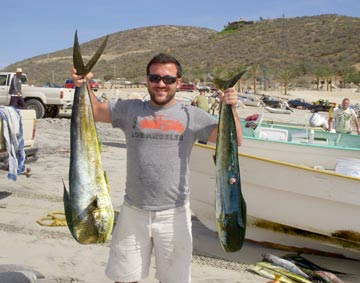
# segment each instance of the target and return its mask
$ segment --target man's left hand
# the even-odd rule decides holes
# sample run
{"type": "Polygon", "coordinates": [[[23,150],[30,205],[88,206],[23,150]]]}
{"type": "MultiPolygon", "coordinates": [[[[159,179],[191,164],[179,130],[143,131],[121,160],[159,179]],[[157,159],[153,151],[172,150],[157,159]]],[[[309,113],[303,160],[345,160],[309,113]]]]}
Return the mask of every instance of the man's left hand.
{"type": "Polygon", "coordinates": [[[221,101],[226,104],[231,105],[235,109],[238,104],[238,98],[237,91],[233,87],[225,90],[224,92],[220,92],[221,101]]]}

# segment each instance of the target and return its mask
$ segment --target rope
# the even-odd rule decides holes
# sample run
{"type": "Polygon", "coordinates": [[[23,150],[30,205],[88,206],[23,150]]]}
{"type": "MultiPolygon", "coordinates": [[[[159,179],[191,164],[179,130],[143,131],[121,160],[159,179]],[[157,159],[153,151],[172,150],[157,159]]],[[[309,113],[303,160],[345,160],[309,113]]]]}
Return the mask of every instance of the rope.
{"type": "Polygon", "coordinates": [[[44,217],[39,218],[36,222],[40,225],[43,226],[53,227],[58,226],[67,226],[67,224],[66,220],[64,216],[58,216],[61,215],[65,215],[63,211],[53,211],[49,213],[48,214],[48,215],[44,217]]]}

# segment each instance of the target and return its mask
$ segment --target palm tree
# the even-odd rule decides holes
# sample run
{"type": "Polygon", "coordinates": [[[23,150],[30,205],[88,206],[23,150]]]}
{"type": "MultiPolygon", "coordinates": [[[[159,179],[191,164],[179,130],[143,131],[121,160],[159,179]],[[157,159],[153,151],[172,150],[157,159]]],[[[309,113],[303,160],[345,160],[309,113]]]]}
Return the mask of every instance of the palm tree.
{"type": "Polygon", "coordinates": [[[259,64],[255,64],[251,66],[249,70],[250,72],[250,74],[253,80],[253,84],[254,94],[256,94],[257,90],[257,82],[259,75],[261,71],[261,65],[259,64]]]}
{"type": "Polygon", "coordinates": [[[284,70],[280,72],[280,76],[284,83],[284,94],[287,95],[288,85],[291,75],[291,71],[289,70],[284,70]]]}

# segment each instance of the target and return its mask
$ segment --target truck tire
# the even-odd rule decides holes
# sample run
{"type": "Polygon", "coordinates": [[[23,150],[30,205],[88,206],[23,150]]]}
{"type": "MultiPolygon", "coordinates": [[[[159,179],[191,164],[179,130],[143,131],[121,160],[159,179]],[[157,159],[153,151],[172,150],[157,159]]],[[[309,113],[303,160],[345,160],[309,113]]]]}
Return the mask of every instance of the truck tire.
{"type": "Polygon", "coordinates": [[[45,118],[56,118],[58,116],[59,112],[59,107],[55,105],[51,105],[53,106],[48,106],[46,109],[45,118]]]}
{"type": "Polygon", "coordinates": [[[43,118],[45,114],[45,108],[43,104],[38,100],[34,99],[30,99],[25,102],[27,109],[31,109],[35,110],[36,114],[36,118],[39,119],[43,118]]]}

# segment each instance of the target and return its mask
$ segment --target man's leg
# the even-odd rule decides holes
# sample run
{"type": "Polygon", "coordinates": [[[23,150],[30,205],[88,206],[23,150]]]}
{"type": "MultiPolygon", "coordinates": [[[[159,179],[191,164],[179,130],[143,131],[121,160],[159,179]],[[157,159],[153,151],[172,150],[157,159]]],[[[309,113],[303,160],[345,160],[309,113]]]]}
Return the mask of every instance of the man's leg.
{"type": "Polygon", "coordinates": [[[150,236],[149,225],[149,211],[145,211],[133,208],[126,204],[123,204],[121,208],[118,219],[113,231],[110,250],[108,263],[105,272],[108,278],[117,282],[136,282],[148,276],[153,244],[150,236]]]}
{"type": "Polygon", "coordinates": [[[152,227],[156,265],[156,278],[163,283],[190,283],[191,279],[190,268],[191,270],[192,248],[191,219],[191,213],[189,204],[186,204],[186,206],[162,211],[154,212],[152,227]]]}

